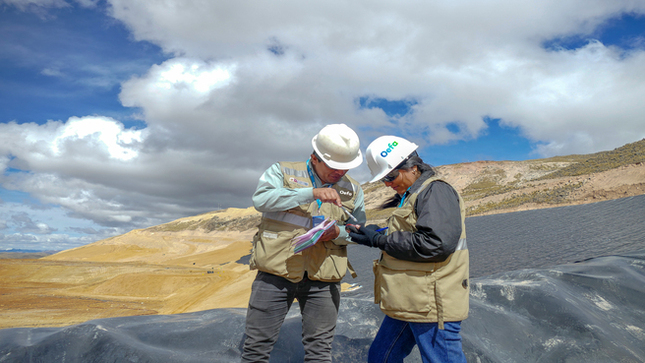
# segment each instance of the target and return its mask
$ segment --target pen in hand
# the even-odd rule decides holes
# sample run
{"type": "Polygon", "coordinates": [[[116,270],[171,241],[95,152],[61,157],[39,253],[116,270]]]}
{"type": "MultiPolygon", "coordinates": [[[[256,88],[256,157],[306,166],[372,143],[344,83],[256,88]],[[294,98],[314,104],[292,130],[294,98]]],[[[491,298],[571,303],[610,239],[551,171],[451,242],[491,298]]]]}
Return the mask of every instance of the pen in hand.
{"type": "Polygon", "coordinates": [[[358,223],[358,220],[343,206],[341,206],[341,207],[350,218],[356,223],[358,223]]]}

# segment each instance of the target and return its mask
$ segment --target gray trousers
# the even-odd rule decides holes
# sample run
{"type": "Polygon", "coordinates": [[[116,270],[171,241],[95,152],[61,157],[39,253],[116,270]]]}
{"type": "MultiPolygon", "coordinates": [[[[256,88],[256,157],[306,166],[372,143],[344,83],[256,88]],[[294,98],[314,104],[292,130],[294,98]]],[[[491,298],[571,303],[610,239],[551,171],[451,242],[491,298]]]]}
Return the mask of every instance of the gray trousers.
{"type": "Polygon", "coordinates": [[[331,349],[338,313],[340,298],[340,282],[325,282],[309,280],[306,275],[302,281],[295,283],[289,281],[281,277],[259,271],[252,285],[252,291],[247,312],[245,332],[246,336],[241,362],[268,362],[271,351],[278,338],[280,328],[294,300],[298,300],[302,316],[302,341],[305,352],[305,362],[331,362],[331,349]]]}

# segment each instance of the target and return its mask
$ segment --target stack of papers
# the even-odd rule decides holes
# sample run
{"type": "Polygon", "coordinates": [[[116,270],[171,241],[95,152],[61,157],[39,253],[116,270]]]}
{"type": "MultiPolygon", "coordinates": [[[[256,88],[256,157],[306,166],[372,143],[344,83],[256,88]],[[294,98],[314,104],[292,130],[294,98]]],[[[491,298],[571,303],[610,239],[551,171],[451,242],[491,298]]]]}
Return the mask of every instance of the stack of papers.
{"type": "Polygon", "coordinates": [[[318,241],[321,235],[325,233],[328,229],[333,227],[337,221],[331,219],[327,219],[321,223],[320,223],[311,229],[306,233],[302,235],[292,238],[292,244],[294,247],[294,252],[298,253],[316,244],[318,241]]]}

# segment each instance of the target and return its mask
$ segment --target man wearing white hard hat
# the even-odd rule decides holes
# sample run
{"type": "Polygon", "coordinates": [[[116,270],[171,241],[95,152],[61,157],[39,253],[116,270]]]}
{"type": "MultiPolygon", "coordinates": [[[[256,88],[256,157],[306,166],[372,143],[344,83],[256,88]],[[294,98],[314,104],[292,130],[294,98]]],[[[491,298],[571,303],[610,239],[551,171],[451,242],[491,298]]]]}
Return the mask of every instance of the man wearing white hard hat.
{"type": "Polygon", "coordinates": [[[242,362],[268,362],[271,351],[278,337],[280,328],[294,299],[298,300],[302,316],[302,341],[305,352],[305,362],[331,362],[331,350],[340,299],[340,281],[351,267],[348,262],[346,247],[350,240],[344,226],[348,222],[364,224],[366,220],[363,193],[359,183],[346,174],[348,170],[358,167],[363,162],[358,135],[345,124],[332,124],[324,127],[312,140],[313,151],[308,161],[275,163],[260,177],[257,189],[252,198],[255,208],[263,214],[258,232],[254,238],[250,266],[259,271],[253,284],[246,320],[245,338],[242,362]],[[309,247],[301,251],[294,250],[293,239],[306,234],[323,221],[335,221],[335,225],[328,229],[309,247]]]}
{"type": "Polygon", "coordinates": [[[351,240],[365,246],[381,249],[381,256],[374,264],[375,280],[375,299],[385,316],[368,354],[368,363],[402,362],[417,345],[424,363],[437,362],[465,363],[466,359],[462,349],[460,332],[462,320],[467,319],[469,308],[469,255],[466,243],[465,212],[463,200],[451,185],[437,177],[434,168],[426,163],[418,156],[416,144],[397,136],[382,136],[373,141],[366,150],[367,163],[372,175],[371,182],[380,181],[397,192],[395,196],[384,204],[383,208],[396,207],[387,221],[387,229],[372,225],[357,228],[349,226],[351,240]]]}

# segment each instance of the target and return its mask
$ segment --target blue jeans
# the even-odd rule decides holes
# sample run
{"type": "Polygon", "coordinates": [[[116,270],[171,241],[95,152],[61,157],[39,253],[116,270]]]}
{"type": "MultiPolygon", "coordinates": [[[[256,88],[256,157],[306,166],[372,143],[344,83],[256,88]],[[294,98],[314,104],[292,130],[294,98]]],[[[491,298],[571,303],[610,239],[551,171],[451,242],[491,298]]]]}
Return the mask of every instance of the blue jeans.
{"type": "Polygon", "coordinates": [[[281,277],[259,271],[253,283],[246,320],[245,339],[241,362],[268,362],[271,351],[278,338],[279,331],[294,300],[298,300],[302,317],[302,341],[305,352],[305,362],[331,362],[331,348],[338,314],[340,299],[340,282],[325,282],[309,280],[306,275],[302,281],[295,283],[289,281],[281,277]]]}
{"type": "Polygon", "coordinates": [[[418,323],[402,321],[385,316],[377,334],[369,349],[368,363],[395,363],[402,362],[411,352],[415,345],[418,345],[423,363],[452,362],[466,362],[461,343],[460,328],[461,322],[444,322],[444,330],[440,330],[437,323],[418,323]]]}

